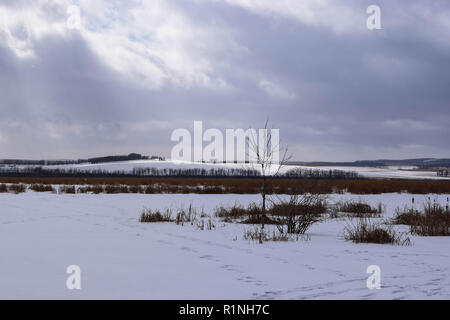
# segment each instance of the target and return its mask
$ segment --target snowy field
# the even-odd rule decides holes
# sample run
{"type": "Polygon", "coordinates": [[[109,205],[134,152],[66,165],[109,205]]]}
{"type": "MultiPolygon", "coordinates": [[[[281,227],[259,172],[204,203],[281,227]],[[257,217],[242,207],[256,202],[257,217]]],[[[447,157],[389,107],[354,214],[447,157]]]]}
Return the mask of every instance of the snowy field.
{"type": "MultiPolygon", "coordinates": [[[[229,164],[197,163],[189,162],[173,161],[169,160],[165,161],[151,160],[137,160],[133,161],[113,162],[106,163],[47,166],[44,168],[60,168],[86,170],[122,171],[129,172],[136,168],[177,169],[208,168],[222,168],[249,169],[253,168],[258,169],[258,165],[253,167],[248,164],[229,164]]],[[[352,167],[330,166],[321,166],[315,167],[305,166],[289,165],[282,168],[281,172],[292,169],[298,168],[318,170],[337,170],[355,172],[359,173],[362,177],[373,178],[408,179],[450,179],[450,177],[438,177],[436,172],[422,170],[418,170],[414,167],[410,166],[365,167],[352,167]]],[[[272,170],[276,171],[275,165],[272,170]]]]}
{"type": "MultiPolygon", "coordinates": [[[[262,299],[450,299],[450,237],[411,237],[413,246],[400,246],[350,243],[342,239],[342,231],[347,222],[342,220],[331,220],[314,225],[308,232],[310,241],[256,243],[243,240],[243,232],[252,226],[216,222],[216,230],[199,230],[190,225],[179,226],[174,223],[139,223],[138,219],[142,208],[186,207],[190,204],[209,213],[219,204],[231,205],[237,202],[244,204],[260,200],[258,195],[134,194],[107,195],[78,194],[74,195],[26,192],[21,194],[0,194],[0,299],[262,299]],[[66,285],[66,267],[77,264],[81,269],[81,290],[67,290],[66,285]],[[366,287],[367,274],[366,270],[369,265],[378,265],[381,269],[381,290],[371,290],[366,287]]],[[[381,201],[387,206],[385,217],[392,216],[395,207],[411,203],[411,195],[404,194],[363,195],[332,195],[331,202],[341,199],[360,198],[374,205],[381,201]]],[[[430,196],[443,204],[447,196],[430,196]]],[[[426,196],[416,195],[416,204],[424,201],[426,196]]]]}

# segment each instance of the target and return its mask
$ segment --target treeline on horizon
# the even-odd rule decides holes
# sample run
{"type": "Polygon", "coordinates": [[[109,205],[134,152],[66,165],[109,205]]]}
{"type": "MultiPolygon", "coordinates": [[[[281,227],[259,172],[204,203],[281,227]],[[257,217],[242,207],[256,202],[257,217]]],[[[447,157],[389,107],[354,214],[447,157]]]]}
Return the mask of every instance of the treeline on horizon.
{"type": "Polygon", "coordinates": [[[450,170],[446,169],[441,169],[437,171],[437,176],[442,177],[446,177],[450,176],[450,170]]]}
{"type": "MultiPolygon", "coordinates": [[[[109,171],[98,169],[82,170],[75,168],[57,168],[27,167],[19,168],[16,167],[12,168],[0,168],[0,177],[61,177],[84,178],[123,177],[129,178],[138,177],[183,177],[187,178],[198,177],[214,177],[237,178],[257,178],[262,177],[260,171],[253,169],[231,168],[209,168],[211,169],[200,168],[134,168],[130,171],[121,170],[109,171]]],[[[295,168],[277,176],[279,178],[310,179],[359,179],[360,177],[357,172],[351,171],[310,169],[304,168],[295,168]]]]}
{"type": "Polygon", "coordinates": [[[119,162],[123,161],[144,160],[155,159],[160,160],[164,160],[164,157],[156,156],[151,157],[142,155],[137,153],[131,153],[127,155],[120,155],[97,157],[85,159],[69,160],[35,160],[13,159],[0,159],[0,164],[9,165],[30,165],[41,166],[62,165],[66,165],[87,163],[98,164],[96,163],[119,162]]]}

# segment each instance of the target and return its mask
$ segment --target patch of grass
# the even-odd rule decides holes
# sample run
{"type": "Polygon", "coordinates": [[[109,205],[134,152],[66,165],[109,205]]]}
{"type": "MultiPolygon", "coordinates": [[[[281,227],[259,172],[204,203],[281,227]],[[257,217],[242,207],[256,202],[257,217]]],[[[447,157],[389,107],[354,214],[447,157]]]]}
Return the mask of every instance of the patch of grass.
{"type": "Polygon", "coordinates": [[[197,212],[195,208],[194,209],[191,203],[186,211],[184,208],[179,209],[176,215],[175,222],[178,225],[184,225],[184,223],[191,223],[193,226],[197,219],[197,212]]]}
{"type": "Polygon", "coordinates": [[[8,191],[17,194],[26,192],[27,186],[23,184],[11,184],[10,186],[9,184],[8,191]]]}
{"type": "Polygon", "coordinates": [[[295,234],[299,234],[303,235],[312,225],[321,220],[321,214],[325,213],[327,210],[326,196],[317,194],[306,194],[302,195],[290,195],[289,200],[279,199],[277,203],[273,203],[269,211],[272,215],[277,217],[278,226],[277,227],[280,233],[295,234]]]}
{"type": "Polygon", "coordinates": [[[392,221],[393,224],[400,225],[412,225],[416,224],[421,214],[421,212],[415,209],[406,207],[402,209],[396,207],[395,214],[395,215],[392,221]]]}
{"type": "Polygon", "coordinates": [[[215,208],[214,214],[216,217],[234,219],[238,218],[242,218],[246,216],[257,216],[262,214],[262,212],[261,207],[254,203],[250,203],[246,208],[241,205],[237,204],[232,205],[234,206],[228,207],[220,206],[215,208]]]}
{"type": "Polygon", "coordinates": [[[325,195],[313,194],[306,194],[302,195],[291,195],[289,200],[283,200],[279,199],[279,201],[275,203],[269,208],[268,213],[274,216],[279,216],[283,217],[289,216],[312,215],[318,215],[323,214],[327,212],[327,204],[325,195]]]}
{"type": "Polygon", "coordinates": [[[8,188],[6,184],[0,184],[0,193],[6,193],[8,192],[8,188]]]}
{"type": "MultiPolygon", "coordinates": [[[[249,215],[246,219],[242,220],[241,223],[246,224],[261,224],[261,217],[260,215],[252,214],[254,215],[249,215]]],[[[270,218],[271,217],[266,216],[264,220],[264,223],[268,225],[277,225],[281,223],[278,220],[270,218]]],[[[223,222],[229,222],[227,221],[223,220],[225,221],[223,222]]]]}
{"type": "Polygon", "coordinates": [[[78,188],[78,193],[88,193],[99,194],[104,192],[104,188],[103,185],[97,184],[99,185],[90,185],[78,188]]]}
{"type": "Polygon", "coordinates": [[[75,194],[76,193],[76,189],[75,186],[71,185],[64,185],[59,187],[59,193],[75,194]]]}
{"type": "MultiPolygon", "coordinates": [[[[271,201],[266,211],[264,223],[268,225],[287,225],[287,233],[303,234],[312,224],[320,220],[320,215],[327,212],[327,208],[326,195],[312,194],[306,194],[302,195],[291,195],[288,201],[280,198],[276,201],[271,201]]],[[[240,222],[246,224],[261,224],[262,220],[262,206],[255,203],[251,203],[246,207],[236,204],[230,207],[219,206],[215,208],[214,215],[223,219],[224,222],[232,222],[237,219],[241,219],[240,222]]]]}
{"type": "Polygon", "coordinates": [[[246,240],[258,242],[260,244],[269,241],[281,242],[290,241],[298,241],[300,240],[307,241],[311,240],[309,236],[297,235],[290,234],[283,232],[272,230],[272,232],[266,230],[259,227],[255,227],[254,229],[244,230],[243,240],[246,240]]]}
{"type": "Polygon", "coordinates": [[[405,245],[411,245],[410,237],[406,237],[404,233],[397,232],[393,227],[388,225],[382,226],[381,223],[375,223],[371,222],[369,218],[360,218],[356,224],[351,223],[345,227],[344,232],[344,239],[348,241],[352,241],[356,243],[369,243],[382,244],[405,245]]]}
{"type": "Polygon", "coordinates": [[[51,185],[37,184],[33,184],[28,188],[36,192],[55,192],[55,190],[51,185]]]}
{"type": "MultiPolygon", "coordinates": [[[[55,185],[138,185],[146,189],[146,193],[192,193],[243,194],[260,194],[262,180],[258,178],[230,178],[210,177],[196,178],[182,177],[136,178],[114,177],[94,178],[72,177],[0,177],[0,183],[50,184],[55,185]]],[[[281,178],[272,180],[267,186],[267,194],[296,194],[315,193],[326,194],[347,192],[355,194],[375,194],[401,192],[406,192],[414,194],[450,194],[450,180],[404,180],[338,179],[287,179],[281,178]]]]}
{"type": "Polygon", "coordinates": [[[392,223],[395,224],[402,224],[410,226],[410,233],[421,236],[450,236],[450,212],[447,207],[445,207],[437,203],[431,204],[431,201],[427,201],[429,202],[423,207],[422,211],[412,208],[396,209],[396,213],[392,223]]]}
{"type": "Polygon", "coordinates": [[[129,193],[144,193],[144,188],[142,186],[136,185],[130,185],[129,188],[129,193]]]}
{"type": "Polygon", "coordinates": [[[256,241],[261,244],[264,242],[268,241],[270,240],[269,233],[263,229],[262,229],[258,227],[253,228],[255,229],[249,230],[245,230],[244,232],[243,239],[245,240],[256,241]]]}
{"type": "Polygon", "coordinates": [[[380,217],[383,212],[383,204],[381,203],[378,204],[377,208],[371,206],[367,203],[361,200],[357,201],[350,200],[348,201],[343,201],[336,203],[335,210],[336,212],[340,212],[344,213],[346,217],[356,217],[360,218],[369,217],[380,217]]]}
{"type": "Polygon", "coordinates": [[[104,189],[104,192],[108,194],[115,194],[124,193],[128,193],[128,189],[126,186],[123,190],[120,185],[106,185],[104,189]]]}
{"type": "Polygon", "coordinates": [[[280,233],[297,234],[301,234],[301,235],[305,234],[308,229],[315,223],[319,221],[318,217],[314,215],[310,214],[303,214],[305,215],[300,215],[283,219],[281,221],[279,218],[277,227],[280,233]]]}
{"type": "Polygon", "coordinates": [[[157,211],[153,211],[149,209],[144,208],[142,212],[140,217],[139,222],[145,223],[166,222],[171,222],[173,221],[172,216],[172,212],[170,209],[166,209],[166,210],[162,212],[158,210],[157,211]]]}

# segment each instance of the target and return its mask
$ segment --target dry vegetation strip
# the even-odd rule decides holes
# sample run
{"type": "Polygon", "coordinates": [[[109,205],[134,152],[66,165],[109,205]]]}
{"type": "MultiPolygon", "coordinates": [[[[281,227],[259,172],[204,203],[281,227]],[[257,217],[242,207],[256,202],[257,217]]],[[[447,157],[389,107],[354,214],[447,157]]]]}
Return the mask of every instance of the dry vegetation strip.
{"type": "MultiPolygon", "coordinates": [[[[124,193],[203,193],[218,194],[225,193],[248,194],[256,194],[260,192],[261,186],[261,179],[255,178],[178,178],[174,177],[162,178],[56,178],[52,177],[46,178],[11,178],[0,178],[0,183],[51,185],[78,185],[87,186],[91,189],[97,186],[97,192],[124,193]],[[129,186],[129,188],[121,188],[113,187],[102,191],[98,187],[103,185],[120,186],[129,186]]],[[[397,192],[405,192],[417,194],[426,194],[430,193],[443,194],[450,193],[450,181],[422,180],[347,180],[307,179],[275,179],[268,184],[268,193],[288,194],[317,193],[323,194],[346,191],[355,194],[375,194],[397,192]]]]}
{"type": "Polygon", "coordinates": [[[428,202],[422,209],[408,208],[401,209],[397,208],[395,216],[393,220],[393,224],[402,224],[410,226],[410,233],[421,236],[450,236],[450,211],[447,204],[446,208],[442,204],[428,202]]]}

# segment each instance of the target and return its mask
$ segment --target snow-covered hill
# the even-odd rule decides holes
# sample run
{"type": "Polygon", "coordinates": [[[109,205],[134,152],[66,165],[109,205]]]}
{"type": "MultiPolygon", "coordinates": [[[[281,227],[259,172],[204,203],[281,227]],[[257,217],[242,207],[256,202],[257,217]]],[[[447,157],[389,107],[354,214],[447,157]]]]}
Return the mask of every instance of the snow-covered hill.
{"type": "MultiPolygon", "coordinates": [[[[98,169],[108,171],[131,171],[135,168],[156,168],[160,169],[167,168],[221,168],[250,169],[253,167],[249,164],[224,164],[202,163],[186,162],[166,160],[167,161],[149,160],[138,160],[134,161],[114,162],[93,164],[59,165],[61,166],[48,166],[45,168],[69,168],[83,170],[96,170],[98,169]]],[[[330,170],[353,171],[359,173],[361,176],[371,178],[389,178],[412,179],[450,179],[450,177],[446,178],[438,177],[435,172],[431,171],[419,170],[412,166],[399,166],[377,167],[367,167],[329,166],[320,166],[314,167],[310,166],[291,165],[283,167],[282,172],[288,170],[298,168],[303,168],[323,170],[330,170]]],[[[255,169],[259,169],[258,166],[254,166],[255,169]]]]}

